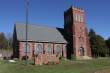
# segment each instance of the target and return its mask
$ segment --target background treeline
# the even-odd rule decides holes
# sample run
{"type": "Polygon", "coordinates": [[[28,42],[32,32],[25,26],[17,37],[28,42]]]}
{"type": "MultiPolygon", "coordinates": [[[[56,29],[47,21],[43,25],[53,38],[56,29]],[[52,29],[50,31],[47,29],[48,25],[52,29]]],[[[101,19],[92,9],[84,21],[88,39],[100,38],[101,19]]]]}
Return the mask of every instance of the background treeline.
{"type": "Polygon", "coordinates": [[[2,31],[0,34],[0,50],[9,50],[10,49],[11,51],[12,47],[12,36],[6,36],[2,31]]]}
{"type": "Polygon", "coordinates": [[[100,35],[96,34],[94,30],[92,29],[90,29],[89,33],[89,37],[91,49],[92,55],[94,57],[106,57],[110,56],[110,38],[106,39],[108,40],[104,40],[104,38],[100,35]]]}

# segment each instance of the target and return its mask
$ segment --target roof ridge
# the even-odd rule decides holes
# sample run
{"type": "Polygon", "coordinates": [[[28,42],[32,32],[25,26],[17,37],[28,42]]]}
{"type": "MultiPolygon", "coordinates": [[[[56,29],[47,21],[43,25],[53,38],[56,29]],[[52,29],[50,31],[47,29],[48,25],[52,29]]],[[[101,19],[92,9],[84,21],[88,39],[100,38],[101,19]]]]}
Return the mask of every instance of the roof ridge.
{"type": "MultiPolygon", "coordinates": [[[[53,27],[46,25],[34,24],[27,24],[30,26],[36,26],[45,27],[53,29],[56,29],[60,27],[53,27]]],[[[24,23],[15,23],[15,25],[27,25],[24,23]]],[[[63,29],[63,28],[62,27],[62,29],[63,29]]]]}

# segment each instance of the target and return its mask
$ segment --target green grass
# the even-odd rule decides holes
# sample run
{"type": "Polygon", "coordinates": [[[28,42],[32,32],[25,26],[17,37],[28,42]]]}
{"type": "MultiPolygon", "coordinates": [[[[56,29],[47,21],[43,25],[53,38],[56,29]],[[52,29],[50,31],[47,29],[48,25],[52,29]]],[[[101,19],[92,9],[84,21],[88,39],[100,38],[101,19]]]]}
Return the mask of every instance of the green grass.
{"type": "Polygon", "coordinates": [[[61,61],[61,63],[56,65],[47,65],[37,66],[30,64],[29,64],[26,66],[24,62],[10,63],[6,61],[0,61],[0,73],[93,73],[97,71],[106,70],[110,71],[110,59],[92,59],[94,60],[90,60],[74,61],[61,61]]]}

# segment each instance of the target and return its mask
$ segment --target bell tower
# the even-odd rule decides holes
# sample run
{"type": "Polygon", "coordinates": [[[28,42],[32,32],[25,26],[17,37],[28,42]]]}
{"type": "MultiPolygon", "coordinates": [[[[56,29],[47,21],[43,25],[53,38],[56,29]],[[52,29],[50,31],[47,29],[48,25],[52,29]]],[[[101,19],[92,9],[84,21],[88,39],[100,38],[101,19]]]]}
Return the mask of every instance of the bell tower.
{"type": "Polygon", "coordinates": [[[68,52],[75,55],[77,59],[78,58],[89,57],[91,56],[91,50],[89,42],[88,32],[87,31],[85,17],[85,13],[83,9],[74,7],[70,7],[67,11],[64,12],[64,25],[65,35],[67,36],[65,36],[69,44],[69,45],[68,49],[73,52],[68,52]]]}

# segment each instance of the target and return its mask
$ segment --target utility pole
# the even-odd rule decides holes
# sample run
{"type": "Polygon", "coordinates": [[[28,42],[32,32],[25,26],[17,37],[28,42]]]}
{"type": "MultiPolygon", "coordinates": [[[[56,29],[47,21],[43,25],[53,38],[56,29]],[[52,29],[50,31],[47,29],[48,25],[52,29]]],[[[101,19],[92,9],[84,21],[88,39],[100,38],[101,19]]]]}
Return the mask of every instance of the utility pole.
{"type": "Polygon", "coordinates": [[[26,12],[26,22],[25,20],[26,24],[26,66],[28,63],[28,55],[27,51],[28,47],[28,12],[29,0],[25,0],[25,4],[26,12]]]}

